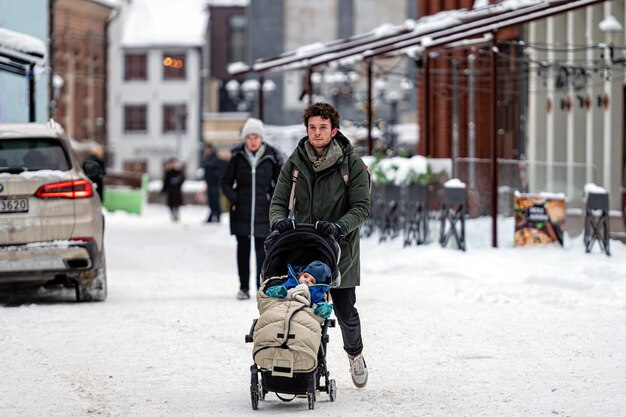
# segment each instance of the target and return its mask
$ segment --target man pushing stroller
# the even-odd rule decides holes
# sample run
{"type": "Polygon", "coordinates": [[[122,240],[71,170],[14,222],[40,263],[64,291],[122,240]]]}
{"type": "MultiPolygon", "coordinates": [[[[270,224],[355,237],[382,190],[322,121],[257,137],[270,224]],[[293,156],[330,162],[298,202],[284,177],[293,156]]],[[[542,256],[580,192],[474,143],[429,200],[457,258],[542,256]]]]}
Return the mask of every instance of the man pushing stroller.
{"type": "Polygon", "coordinates": [[[302,223],[314,224],[318,231],[337,240],[341,249],[338,267],[341,275],[340,287],[330,289],[334,310],[342,332],[344,350],[348,355],[353,383],[360,389],[367,384],[368,372],[362,353],[363,349],[360,318],[356,306],[356,286],[360,285],[360,247],[359,227],[369,214],[370,204],[370,180],[365,164],[355,153],[350,141],[339,131],[339,115],[334,107],[326,103],[315,103],[306,108],[302,116],[307,134],[300,142],[281,170],[270,205],[270,223],[273,231],[285,232],[302,223]]]}

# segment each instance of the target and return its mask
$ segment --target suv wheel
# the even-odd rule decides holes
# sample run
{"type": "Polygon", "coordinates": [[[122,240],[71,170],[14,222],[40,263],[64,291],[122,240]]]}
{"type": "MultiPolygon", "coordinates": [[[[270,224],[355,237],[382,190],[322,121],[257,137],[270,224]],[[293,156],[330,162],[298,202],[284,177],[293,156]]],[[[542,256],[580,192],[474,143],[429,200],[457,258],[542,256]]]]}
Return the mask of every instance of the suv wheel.
{"type": "Polygon", "coordinates": [[[100,265],[96,270],[84,272],[84,274],[95,275],[95,278],[89,282],[86,286],[82,286],[80,283],[83,279],[79,279],[76,283],[76,297],[78,302],[93,301],[105,301],[107,294],[106,260],[103,251],[100,265]]]}

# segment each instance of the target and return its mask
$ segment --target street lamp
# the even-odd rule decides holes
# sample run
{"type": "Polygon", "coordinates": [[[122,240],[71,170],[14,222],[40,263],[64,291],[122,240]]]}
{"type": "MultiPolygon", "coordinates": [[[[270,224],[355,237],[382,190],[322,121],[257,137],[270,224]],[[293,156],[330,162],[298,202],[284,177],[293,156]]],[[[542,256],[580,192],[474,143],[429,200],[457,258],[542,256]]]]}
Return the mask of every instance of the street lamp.
{"type": "Polygon", "coordinates": [[[353,93],[355,84],[359,81],[359,76],[357,72],[348,68],[332,68],[327,70],[323,74],[317,73],[311,73],[311,82],[315,90],[322,96],[330,96],[333,106],[341,113],[340,108],[342,102],[352,103],[353,99],[353,93]]]}
{"type": "Polygon", "coordinates": [[[389,106],[389,115],[388,124],[385,125],[385,130],[389,139],[389,149],[392,153],[396,152],[398,134],[397,131],[397,125],[399,121],[399,117],[398,107],[399,103],[407,100],[407,92],[412,90],[413,84],[407,79],[400,80],[400,83],[390,83],[383,78],[377,78],[374,83],[374,97],[389,106]]]}
{"type": "Polygon", "coordinates": [[[625,64],[626,60],[622,57],[623,58],[614,59],[614,53],[613,40],[614,34],[623,32],[623,27],[619,21],[613,15],[609,15],[598,24],[599,29],[607,35],[609,39],[608,45],[603,45],[608,49],[608,53],[606,57],[607,61],[613,64],[625,64]]]}
{"type": "MultiPolygon", "coordinates": [[[[236,107],[238,111],[250,111],[252,108],[252,104],[257,97],[261,98],[265,94],[269,95],[275,91],[277,85],[271,80],[263,80],[262,83],[255,79],[247,79],[241,82],[237,80],[233,79],[226,83],[225,88],[229,97],[236,107]]],[[[262,103],[260,103],[259,111],[260,115],[262,119],[262,103]]]]}

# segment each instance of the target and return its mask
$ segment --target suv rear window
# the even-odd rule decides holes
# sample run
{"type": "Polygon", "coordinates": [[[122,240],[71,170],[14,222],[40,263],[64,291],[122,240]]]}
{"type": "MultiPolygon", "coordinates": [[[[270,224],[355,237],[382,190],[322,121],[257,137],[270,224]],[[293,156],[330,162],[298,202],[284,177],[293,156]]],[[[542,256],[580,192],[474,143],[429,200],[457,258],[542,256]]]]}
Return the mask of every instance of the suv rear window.
{"type": "Polygon", "coordinates": [[[25,138],[23,139],[13,139],[0,141],[0,172],[17,172],[43,170],[55,170],[66,171],[70,169],[70,164],[67,154],[59,141],[48,139],[25,138]]]}

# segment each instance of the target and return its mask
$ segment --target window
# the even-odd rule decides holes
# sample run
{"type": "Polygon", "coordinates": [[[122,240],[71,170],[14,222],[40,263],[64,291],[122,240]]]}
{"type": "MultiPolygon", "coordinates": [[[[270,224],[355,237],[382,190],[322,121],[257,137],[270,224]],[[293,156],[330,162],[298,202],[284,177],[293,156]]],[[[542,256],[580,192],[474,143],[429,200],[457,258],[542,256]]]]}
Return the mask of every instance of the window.
{"type": "Polygon", "coordinates": [[[187,112],[185,104],[180,104],[176,105],[163,105],[163,133],[186,133],[186,126],[187,112]]]}
{"type": "Polygon", "coordinates": [[[164,80],[184,80],[186,77],[186,72],[185,68],[186,60],[186,55],[178,53],[171,53],[165,52],[163,55],[162,66],[163,64],[163,76],[164,80]]]}
{"type": "Polygon", "coordinates": [[[129,53],[125,55],[125,59],[124,64],[125,64],[124,79],[127,80],[147,80],[147,59],[146,54],[142,53],[129,53]]]}
{"type": "Polygon", "coordinates": [[[229,62],[245,62],[245,44],[247,21],[246,17],[243,15],[231,15],[228,20],[229,40],[229,47],[228,56],[229,62]]]}
{"type": "Polygon", "coordinates": [[[124,130],[127,132],[143,132],[147,131],[147,105],[125,105],[124,108],[124,130]]]}
{"type": "Polygon", "coordinates": [[[26,170],[31,171],[44,169],[66,171],[70,169],[70,164],[67,156],[61,144],[56,140],[25,138],[0,142],[0,172],[11,172],[16,173],[26,170]]]}

